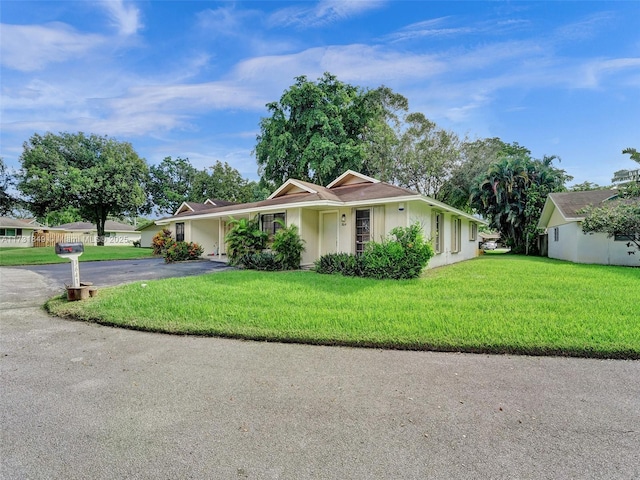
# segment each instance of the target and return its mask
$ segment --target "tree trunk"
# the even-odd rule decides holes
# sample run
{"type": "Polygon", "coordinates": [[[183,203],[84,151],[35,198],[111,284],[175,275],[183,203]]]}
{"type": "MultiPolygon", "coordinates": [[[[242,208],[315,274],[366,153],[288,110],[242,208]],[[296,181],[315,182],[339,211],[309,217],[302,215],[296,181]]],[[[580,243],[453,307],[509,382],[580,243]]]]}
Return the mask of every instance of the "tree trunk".
{"type": "Polygon", "coordinates": [[[97,240],[96,242],[97,246],[104,246],[105,234],[106,213],[103,208],[99,208],[97,212],[96,219],[97,235],[97,240]]]}

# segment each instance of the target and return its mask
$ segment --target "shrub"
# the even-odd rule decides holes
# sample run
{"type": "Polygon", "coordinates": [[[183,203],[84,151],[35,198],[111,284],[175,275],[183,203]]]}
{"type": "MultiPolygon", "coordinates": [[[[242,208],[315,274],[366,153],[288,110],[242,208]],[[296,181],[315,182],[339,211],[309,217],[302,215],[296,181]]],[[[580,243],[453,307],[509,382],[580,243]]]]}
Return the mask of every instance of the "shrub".
{"type": "Polygon", "coordinates": [[[283,270],[296,269],[300,268],[301,257],[304,250],[304,242],[300,237],[297,226],[292,224],[288,227],[284,227],[284,224],[280,220],[276,220],[285,228],[280,229],[275,233],[271,247],[275,254],[275,258],[283,270]]]}
{"type": "Polygon", "coordinates": [[[314,270],[319,273],[326,274],[333,274],[338,273],[347,276],[363,276],[363,257],[352,254],[344,253],[332,253],[321,257],[314,263],[314,270]]]}
{"type": "Polygon", "coordinates": [[[277,259],[275,254],[270,252],[261,252],[259,253],[247,254],[240,258],[239,265],[247,269],[270,271],[282,270],[282,264],[277,259]]]}
{"type": "Polygon", "coordinates": [[[197,260],[204,253],[204,248],[196,243],[183,241],[177,242],[174,241],[167,244],[164,254],[165,263],[170,263],[178,261],[197,260]]]}
{"type": "Polygon", "coordinates": [[[259,215],[252,219],[232,219],[229,223],[232,227],[225,237],[227,244],[227,252],[230,265],[240,265],[240,259],[248,255],[262,252],[266,246],[268,235],[260,229],[259,215]]]}
{"type": "Polygon", "coordinates": [[[165,228],[159,232],[153,237],[152,241],[153,255],[163,255],[168,245],[167,244],[173,243],[173,238],[171,230],[165,228]]]}
{"type": "Polygon", "coordinates": [[[419,223],[408,227],[397,227],[390,232],[393,238],[377,242],[369,242],[363,254],[359,256],[342,253],[325,255],[315,262],[315,271],[319,273],[340,273],[346,276],[360,276],[381,279],[408,279],[418,277],[434,253],[432,246],[423,239],[419,223]]]}

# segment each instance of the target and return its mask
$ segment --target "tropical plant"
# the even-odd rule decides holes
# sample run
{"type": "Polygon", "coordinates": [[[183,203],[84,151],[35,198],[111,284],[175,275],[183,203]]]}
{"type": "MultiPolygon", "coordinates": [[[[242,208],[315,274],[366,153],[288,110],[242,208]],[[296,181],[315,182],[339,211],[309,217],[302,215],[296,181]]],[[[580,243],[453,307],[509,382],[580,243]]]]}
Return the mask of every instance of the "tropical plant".
{"type": "Polygon", "coordinates": [[[280,224],[282,228],[278,229],[273,238],[271,248],[275,254],[275,258],[283,270],[299,269],[300,267],[302,253],[305,249],[304,242],[299,235],[298,228],[294,223],[287,227],[281,219],[274,220],[280,224]]]}
{"type": "Polygon", "coordinates": [[[166,246],[164,253],[164,257],[165,263],[170,263],[178,261],[198,260],[204,251],[204,248],[197,243],[181,241],[177,242],[171,240],[166,246]]]}
{"type": "Polygon", "coordinates": [[[541,160],[535,160],[527,155],[504,156],[491,165],[486,173],[477,178],[477,184],[472,193],[471,205],[488,219],[491,227],[499,230],[514,253],[534,253],[536,248],[537,223],[548,193],[563,191],[565,182],[572,179],[565,171],[551,166],[555,156],[545,157],[541,160]]]}
{"type": "Polygon", "coordinates": [[[153,237],[152,241],[153,255],[164,255],[165,250],[170,244],[174,242],[172,231],[166,228],[164,228],[153,237]]]}
{"type": "Polygon", "coordinates": [[[238,219],[232,219],[229,223],[232,227],[230,231],[226,234],[225,239],[227,246],[227,253],[230,265],[241,265],[241,260],[243,256],[262,252],[266,247],[268,239],[268,234],[260,229],[260,218],[257,214],[253,219],[242,218],[238,219]]]}

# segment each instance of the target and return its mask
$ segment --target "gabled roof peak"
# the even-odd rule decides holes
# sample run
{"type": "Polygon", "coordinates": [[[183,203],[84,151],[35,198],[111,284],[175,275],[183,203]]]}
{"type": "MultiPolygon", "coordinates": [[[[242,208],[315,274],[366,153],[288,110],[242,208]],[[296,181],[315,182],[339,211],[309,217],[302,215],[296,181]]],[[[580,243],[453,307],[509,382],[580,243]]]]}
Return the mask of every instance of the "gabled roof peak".
{"type": "Polygon", "coordinates": [[[270,199],[277,198],[289,194],[296,193],[300,193],[304,192],[313,194],[318,193],[318,190],[323,187],[307,182],[295,179],[289,179],[267,198],[270,199]]]}
{"type": "Polygon", "coordinates": [[[348,170],[342,174],[328,185],[327,184],[327,188],[331,189],[332,188],[346,185],[350,185],[364,183],[380,183],[380,181],[373,178],[352,170],[348,170]]]}

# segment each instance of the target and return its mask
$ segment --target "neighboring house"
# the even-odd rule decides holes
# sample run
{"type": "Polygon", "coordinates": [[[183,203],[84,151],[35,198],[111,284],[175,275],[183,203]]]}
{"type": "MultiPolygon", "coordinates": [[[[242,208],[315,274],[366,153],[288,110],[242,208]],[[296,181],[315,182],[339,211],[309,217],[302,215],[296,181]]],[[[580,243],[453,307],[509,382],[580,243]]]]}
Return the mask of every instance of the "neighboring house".
{"type": "Polygon", "coordinates": [[[259,216],[263,230],[273,234],[279,227],[276,220],[281,219],[288,225],[295,224],[305,244],[302,260],[302,265],[310,265],[322,255],[336,252],[361,253],[369,240],[381,241],[395,227],[405,227],[417,222],[422,226],[425,237],[431,240],[436,252],[428,266],[434,267],[473,258],[478,255],[478,226],[485,222],[466,213],[418,193],[383,182],[352,171],[347,171],[325,187],[290,178],[266,200],[252,203],[216,206],[204,209],[179,209],[174,216],[156,221],[157,226],[169,228],[179,240],[196,242],[204,247],[204,255],[226,255],[225,235],[230,229],[229,220],[259,216]]]}
{"type": "Polygon", "coordinates": [[[15,219],[7,217],[0,217],[0,247],[32,247],[34,232],[42,228],[42,225],[32,219],[15,219]]]}
{"type": "MultiPolygon", "coordinates": [[[[74,222],[57,226],[49,229],[52,233],[55,231],[57,235],[64,235],[64,242],[81,242],[86,245],[97,245],[97,229],[96,225],[89,222],[74,222]]],[[[105,234],[104,245],[119,246],[132,246],[133,242],[141,239],[141,234],[135,230],[134,226],[113,221],[107,220],[105,224],[105,234]]]]}
{"type": "Polygon", "coordinates": [[[604,233],[582,233],[582,222],[585,217],[580,211],[588,206],[600,207],[605,202],[617,196],[617,190],[594,190],[589,191],[551,193],[547,198],[538,224],[539,228],[545,230],[548,257],[579,263],[637,266],[640,262],[639,253],[629,254],[634,250],[627,246],[628,238],[624,237],[614,237],[610,238],[604,233]]]}
{"type": "Polygon", "coordinates": [[[142,227],[135,228],[140,235],[141,248],[152,248],[152,240],[155,235],[163,228],[159,226],[154,222],[152,222],[142,227]]]}
{"type": "MultiPolygon", "coordinates": [[[[237,203],[218,199],[207,199],[204,203],[188,202],[183,202],[178,208],[174,214],[175,215],[188,212],[195,213],[223,206],[235,205],[237,203]]],[[[165,227],[159,224],[167,218],[163,218],[155,222],[153,222],[141,228],[136,229],[141,235],[141,247],[146,248],[152,248],[152,243],[153,237],[165,227]]]]}

